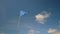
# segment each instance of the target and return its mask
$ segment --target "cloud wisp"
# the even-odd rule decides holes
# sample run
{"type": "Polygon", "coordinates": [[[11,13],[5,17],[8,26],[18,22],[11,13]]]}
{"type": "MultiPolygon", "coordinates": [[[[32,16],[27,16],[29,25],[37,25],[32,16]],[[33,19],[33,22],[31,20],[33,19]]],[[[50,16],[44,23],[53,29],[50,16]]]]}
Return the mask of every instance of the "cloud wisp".
{"type": "Polygon", "coordinates": [[[60,21],[59,22],[60,24],[60,21]]]}
{"type": "Polygon", "coordinates": [[[0,34],[6,34],[2,32],[3,33],[0,32],[0,34]]]}
{"type": "Polygon", "coordinates": [[[28,32],[28,34],[40,34],[40,31],[35,31],[37,30],[30,29],[28,32]]]}
{"type": "Polygon", "coordinates": [[[38,22],[42,24],[44,24],[46,20],[46,19],[50,17],[50,13],[44,11],[44,12],[41,13],[36,15],[35,17],[38,22]]]}
{"type": "Polygon", "coordinates": [[[51,27],[48,31],[48,34],[60,34],[60,31],[59,31],[55,29],[51,29],[51,27]]]}

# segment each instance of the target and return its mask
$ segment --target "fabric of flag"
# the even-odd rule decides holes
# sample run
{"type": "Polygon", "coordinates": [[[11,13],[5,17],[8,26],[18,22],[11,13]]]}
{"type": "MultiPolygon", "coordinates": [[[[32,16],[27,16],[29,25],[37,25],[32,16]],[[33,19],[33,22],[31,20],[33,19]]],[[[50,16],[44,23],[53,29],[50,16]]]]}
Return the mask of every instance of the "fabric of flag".
{"type": "Polygon", "coordinates": [[[27,12],[22,10],[20,12],[20,16],[22,16],[26,14],[27,14],[27,12]]]}

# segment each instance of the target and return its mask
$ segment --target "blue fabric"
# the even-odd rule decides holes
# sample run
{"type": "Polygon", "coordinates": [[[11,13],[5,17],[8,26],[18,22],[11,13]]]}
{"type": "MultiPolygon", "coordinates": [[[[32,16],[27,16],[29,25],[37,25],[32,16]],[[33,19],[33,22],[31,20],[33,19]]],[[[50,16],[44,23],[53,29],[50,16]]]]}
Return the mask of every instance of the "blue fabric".
{"type": "Polygon", "coordinates": [[[27,12],[22,10],[20,12],[20,16],[22,16],[26,14],[27,14],[27,12]]]}

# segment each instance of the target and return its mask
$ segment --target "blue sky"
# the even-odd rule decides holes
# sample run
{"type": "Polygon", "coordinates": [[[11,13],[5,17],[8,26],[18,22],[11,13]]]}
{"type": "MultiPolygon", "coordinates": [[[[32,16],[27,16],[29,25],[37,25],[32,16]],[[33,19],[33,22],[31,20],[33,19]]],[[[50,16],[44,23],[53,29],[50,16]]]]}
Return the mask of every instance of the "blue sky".
{"type": "Polygon", "coordinates": [[[0,0],[0,34],[16,34],[17,30],[17,27],[18,21],[20,21],[20,24],[19,27],[20,25],[19,34],[60,34],[60,0],[0,0]],[[27,12],[27,15],[26,13],[21,16],[19,15],[21,15],[20,12],[21,11],[25,11],[22,13],[27,12]],[[20,16],[20,20],[19,20],[19,16],[20,16]]]}

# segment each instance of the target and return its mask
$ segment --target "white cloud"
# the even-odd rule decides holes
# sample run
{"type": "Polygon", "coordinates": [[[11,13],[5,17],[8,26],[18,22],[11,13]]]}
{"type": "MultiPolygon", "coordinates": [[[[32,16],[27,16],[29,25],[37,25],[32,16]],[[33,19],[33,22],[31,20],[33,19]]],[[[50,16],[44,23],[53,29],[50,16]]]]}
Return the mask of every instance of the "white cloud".
{"type": "Polygon", "coordinates": [[[40,31],[35,31],[37,30],[30,29],[28,32],[28,34],[40,34],[40,31]]]}
{"type": "Polygon", "coordinates": [[[1,34],[6,34],[4,33],[0,33],[1,34]]]}
{"type": "Polygon", "coordinates": [[[48,31],[48,33],[52,33],[56,32],[56,29],[51,29],[51,27],[48,31]]]}
{"type": "Polygon", "coordinates": [[[48,32],[48,34],[60,34],[60,31],[58,31],[55,29],[49,29],[48,32]]]}
{"type": "Polygon", "coordinates": [[[36,15],[35,17],[36,19],[39,23],[44,24],[46,20],[46,19],[50,17],[50,13],[48,13],[44,11],[44,12],[41,13],[36,15]]]}
{"type": "Polygon", "coordinates": [[[40,31],[36,31],[37,34],[40,34],[40,31]]]}
{"type": "Polygon", "coordinates": [[[32,30],[29,30],[28,34],[34,34],[35,31],[31,29],[32,30]]]}

